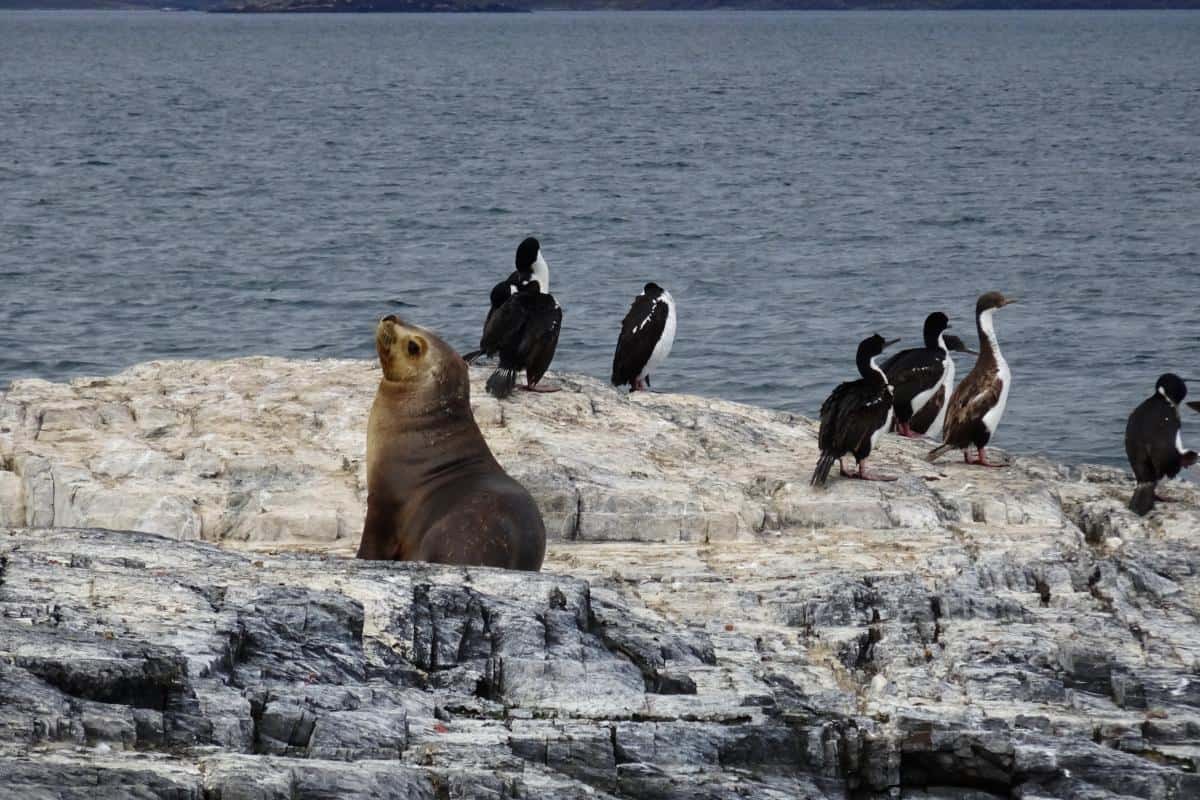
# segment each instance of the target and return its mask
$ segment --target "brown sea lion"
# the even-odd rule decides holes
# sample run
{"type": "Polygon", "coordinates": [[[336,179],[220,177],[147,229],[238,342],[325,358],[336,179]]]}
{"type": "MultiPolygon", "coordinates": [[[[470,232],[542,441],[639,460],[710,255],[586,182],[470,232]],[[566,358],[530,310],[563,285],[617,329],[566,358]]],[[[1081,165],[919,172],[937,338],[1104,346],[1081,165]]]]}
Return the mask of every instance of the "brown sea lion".
{"type": "Polygon", "coordinates": [[[545,552],[545,528],[539,509],[528,491],[503,470],[488,447],[474,419],[470,405],[468,367],[461,357],[436,335],[387,315],[377,326],[376,343],[383,374],[369,417],[367,441],[367,512],[358,558],[381,560],[413,560],[462,565],[480,565],[539,571],[545,552]]]}

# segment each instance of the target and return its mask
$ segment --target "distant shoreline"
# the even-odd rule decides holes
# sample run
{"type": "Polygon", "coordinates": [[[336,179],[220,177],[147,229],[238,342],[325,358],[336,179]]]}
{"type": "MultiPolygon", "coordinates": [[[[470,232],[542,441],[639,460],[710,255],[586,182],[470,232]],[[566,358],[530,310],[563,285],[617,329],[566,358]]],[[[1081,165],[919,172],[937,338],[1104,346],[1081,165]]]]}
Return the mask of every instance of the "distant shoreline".
{"type": "Polygon", "coordinates": [[[148,0],[107,2],[92,0],[0,0],[0,10],[43,11],[126,11],[193,12],[228,14],[382,14],[426,13],[466,14],[515,14],[541,12],[637,12],[752,11],[841,12],[883,11],[894,12],[919,11],[968,12],[973,11],[1200,11],[1200,0],[1089,0],[1058,2],[1047,0],[910,0],[872,2],[868,0],[749,0],[727,3],[716,0],[581,0],[543,4],[545,0],[536,0],[530,5],[464,0],[234,0],[237,4],[215,0],[186,0],[178,5],[148,0]]]}

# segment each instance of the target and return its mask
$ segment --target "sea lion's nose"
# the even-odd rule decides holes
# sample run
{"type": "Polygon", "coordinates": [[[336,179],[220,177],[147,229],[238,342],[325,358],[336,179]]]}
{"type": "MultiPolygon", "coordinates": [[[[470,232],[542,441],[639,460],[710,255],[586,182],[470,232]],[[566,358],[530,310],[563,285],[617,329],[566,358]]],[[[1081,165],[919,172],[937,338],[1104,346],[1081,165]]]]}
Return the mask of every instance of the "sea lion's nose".
{"type": "Polygon", "coordinates": [[[399,319],[395,314],[390,314],[382,318],[381,322],[385,322],[400,323],[399,319]]]}

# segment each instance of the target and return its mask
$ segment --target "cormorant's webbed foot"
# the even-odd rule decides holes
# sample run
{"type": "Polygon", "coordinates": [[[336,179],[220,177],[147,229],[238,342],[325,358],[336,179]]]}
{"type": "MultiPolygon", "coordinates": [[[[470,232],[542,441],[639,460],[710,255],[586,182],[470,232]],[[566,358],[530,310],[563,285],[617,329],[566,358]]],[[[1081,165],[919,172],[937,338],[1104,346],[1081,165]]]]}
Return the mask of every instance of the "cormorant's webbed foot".
{"type": "Polygon", "coordinates": [[[888,475],[880,473],[868,473],[865,462],[859,462],[858,467],[858,472],[854,477],[861,480],[883,482],[893,482],[898,480],[898,476],[888,475]]]}
{"type": "Polygon", "coordinates": [[[539,383],[540,384],[528,384],[520,386],[519,388],[525,391],[540,393],[552,393],[561,391],[562,387],[551,384],[544,385],[539,383]]]}
{"type": "Polygon", "coordinates": [[[978,450],[978,458],[974,460],[971,459],[968,450],[964,450],[964,455],[966,463],[991,468],[1006,468],[1010,466],[1010,462],[997,463],[989,462],[987,458],[985,448],[980,447],[978,450]]]}

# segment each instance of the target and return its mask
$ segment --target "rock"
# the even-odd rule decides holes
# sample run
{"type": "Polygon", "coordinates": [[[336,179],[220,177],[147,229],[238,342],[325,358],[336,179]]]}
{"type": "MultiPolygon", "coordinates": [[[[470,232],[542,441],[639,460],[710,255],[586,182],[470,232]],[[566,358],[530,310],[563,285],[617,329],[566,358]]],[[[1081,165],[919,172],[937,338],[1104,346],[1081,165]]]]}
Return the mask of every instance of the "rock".
{"type": "Polygon", "coordinates": [[[1116,551],[1093,549],[1079,530],[1033,528],[1005,538],[976,523],[943,538],[934,531],[862,531],[849,542],[818,528],[805,537],[752,541],[562,544],[550,567],[573,575],[370,562],[312,554],[250,555],[146,534],[85,529],[18,529],[0,532],[0,797],[410,797],[885,798],[1089,797],[1104,800],[1198,796],[1200,749],[1200,631],[1195,624],[1200,548],[1148,538],[1116,551]]]}
{"type": "Polygon", "coordinates": [[[5,470],[0,470],[0,527],[20,527],[25,525],[25,494],[20,476],[13,472],[5,470]]]}
{"type": "MultiPolygon", "coordinates": [[[[880,468],[904,476],[890,487],[839,481],[825,492],[807,486],[816,451],[814,422],[795,416],[712,399],[658,393],[627,395],[590,378],[559,376],[564,392],[498,402],[481,390],[486,369],[473,370],[473,407],[498,460],[531,490],[544,512],[551,541],[698,543],[754,539],[762,533],[841,528],[937,531],[965,522],[1014,529],[1074,525],[1095,542],[1146,535],[1147,526],[1123,508],[1130,488],[1121,471],[1098,467],[1064,468],[1036,459],[1018,459],[1016,468],[986,474],[950,459],[932,466],[922,459],[929,445],[887,437],[876,450],[880,468]]],[[[365,511],[365,427],[379,372],[372,361],[300,361],[258,357],[224,361],[150,362],[108,378],[55,383],[38,380],[16,381],[0,399],[0,460],[21,478],[21,493],[0,478],[0,498],[10,525],[23,506],[25,523],[36,527],[87,526],[127,529],[248,546],[294,546],[353,551],[365,511]]],[[[1181,537],[1198,523],[1196,488],[1182,483],[1176,490],[1186,502],[1155,517],[1181,537]]]]}
{"type": "Polygon", "coordinates": [[[1200,796],[1200,559],[1198,491],[1181,481],[1167,488],[1177,499],[1142,520],[1125,509],[1130,485],[1119,469],[1060,466],[1028,457],[996,472],[923,460],[927,445],[886,437],[878,447],[878,467],[902,477],[888,485],[836,480],[823,492],[806,484],[815,455],[814,423],[790,415],[692,396],[620,394],[590,379],[556,376],[564,392],[498,403],[475,387],[476,412],[496,456],[536,495],[552,536],[543,574],[353,561],[364,505],[363,431],[377,373],[371,362],[255,360],[142,364],[112,378],[71,382],[19,381],[0,400],[0,522],[37,528],[0,533],[0,797],[410,797],[885,798],[1179,798],[1200,796]]]}

